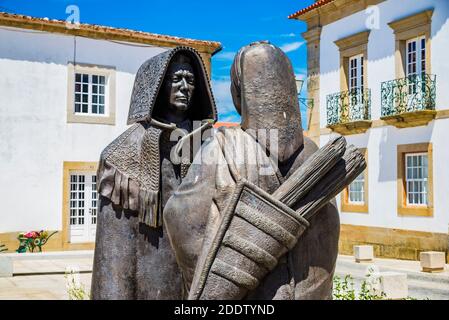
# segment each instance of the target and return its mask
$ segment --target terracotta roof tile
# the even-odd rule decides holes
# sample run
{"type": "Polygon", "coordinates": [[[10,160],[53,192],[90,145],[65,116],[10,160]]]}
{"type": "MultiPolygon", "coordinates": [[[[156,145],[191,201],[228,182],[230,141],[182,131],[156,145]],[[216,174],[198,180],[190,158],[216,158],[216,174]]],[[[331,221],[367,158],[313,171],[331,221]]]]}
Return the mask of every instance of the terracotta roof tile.
{"type": "Polygon", "coordinates": [[[206,51],[210,53],[215,53],[221,49],[221,45],[219,42],[211,41],[198,40],[158,34],[121,28],[112,27],[92,24],[79,24],[79,28],[70,28],[66,27],[66,21],[46,18],[39,18],[23,15],[0,12],[0,25],[5,26],[45,31],[59,33],[76,35],[101,39],[112,39],[132,42],[171,46],[181,45],[190,46],[203,49],[198,51],[206,51]]]}
{"type": "Polygon", "coordinates": [[[306,13],[323,6],[336,0],[320,0],[318,1],[317,1],[311,5],[296,12],[288,16],[289,19],[294,19],[306,13]]]}
{"type": "Polygon", "coordinates": [[[240,125],[238,124],[240,123],[230,122],[217,122],[214,124],[214,128],[225,127],[232,127],[240,125]]]}

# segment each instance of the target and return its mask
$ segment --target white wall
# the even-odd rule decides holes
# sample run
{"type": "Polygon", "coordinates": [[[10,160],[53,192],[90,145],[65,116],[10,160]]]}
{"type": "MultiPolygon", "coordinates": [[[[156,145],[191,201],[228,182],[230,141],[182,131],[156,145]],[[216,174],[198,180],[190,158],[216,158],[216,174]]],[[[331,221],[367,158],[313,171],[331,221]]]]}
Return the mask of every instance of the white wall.
{"type": "Polygon", "coordinates": [[[104,147],[127,128],[126,123],[131,92],[136,71],[145,60],[165,50],[159,47],[130,46],[113,42],[76,37],[76,51],[74,37],[26,30],[7,28],[0,28],[0,200],[1,204],[0,219],[0,232],[24,231],[34,229],[60,230],[62,226],[62,178],[64,161],[98,161],[100,153],[104,147]],[[72,61],[116,67],[116,125],[78,124],[67,123],[67,63],[72,61]]]}
{"type": "MultiPolygon", "coordinates": [[[[361,148],[368,148],[369,160],[369,214],[341,213],[342,224],[350,224],[448,233],[449,217],[449,152],[447,141],[449,134],[449,119],[432,121],[429,125],[414,128],[400,129],[390,126],[370,129],[364,134],[347,136],[347,142],[361,148]],[[397,145],[423,142],[433,142],[434,158],[434,217],[398,217],[397,212],[396,188],[397,168],[396,155],[397,145]]],[[[437,75],[437,91],[436,109],[449,109],[449,63],[447,57],[449,49],[449,2],[445,0],[388,0],[379,4],[380,14],[380,29],[371,30],[368,45],[368,63],[367,67],[368,83],[372,95],[371,106],[372,120],[379,119],[381,112],[381,82],[395,79],[395,61],[394,57],[395,41],[393,32],[388,23],[433,7],[434,13],[432,18],[431,73],[437,75]]],[[[334,41],[368,29],[365,25],[367,14],[362,11],[323,27],[321,38],[321,47],[320,110],[321,128],[326,127],[326,96],[340,91],[339,68],[339,51],[334,41]]],[[[328,141],[330,135],[321,135],[321,146],[328,141]]]]}

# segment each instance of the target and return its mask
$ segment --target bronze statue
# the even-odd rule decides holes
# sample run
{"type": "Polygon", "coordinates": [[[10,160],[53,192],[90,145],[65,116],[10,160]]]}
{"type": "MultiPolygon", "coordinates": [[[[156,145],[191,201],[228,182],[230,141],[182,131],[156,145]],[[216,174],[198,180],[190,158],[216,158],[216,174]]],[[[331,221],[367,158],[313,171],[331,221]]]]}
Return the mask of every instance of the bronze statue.
{"type": "Polygon", "coordinates": [[[166,204],[163,218],[182,276],[185,288],[184,298],[195,299],[330,299],[332,295],[332,282],[338,250],[339,216],[333,198],[363,170],[365,165],[362,155],[350,145],[347,149],[344,138],[338,137],[317,152],[317,146],[303,134],[294,75],[290,61],[280,49],[266,42],[257,42],[241,49],[235,58],[231,73],[233,101],[242,118],[241,127],[220,129],[215,136],[204,143],[182,183],[166,204]]]}
{"type": "Polygon", "coordinates": [[[216,109],[208,78],[204,64],[200,56],[194,49],[186,47],[178,47],[162,53],[146,61],[137,72],[131,99],[128,121],[132,126],[105,148],[101,155],[98,173],[99,209],[91,293],[92,299],[181,299],[183,295],[181,275],[162,222],[162,212],[167,201],[183,180],[189,166],[188,162],[175,163],[170,156],[172,149],[179,146],[178,141],[171,141],[170,136],[178,127],[192,133],[193,121],[202,121],[199,131],[211,126],[216,120],[216,109]]]}

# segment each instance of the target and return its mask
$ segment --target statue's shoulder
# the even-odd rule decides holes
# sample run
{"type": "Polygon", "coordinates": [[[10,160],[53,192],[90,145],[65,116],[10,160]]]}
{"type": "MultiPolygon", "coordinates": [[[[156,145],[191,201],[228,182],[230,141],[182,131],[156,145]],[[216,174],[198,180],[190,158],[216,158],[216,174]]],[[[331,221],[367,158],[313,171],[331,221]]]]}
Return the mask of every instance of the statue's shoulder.
{"type": "Polygon", "coordinates": [[[137,144],[141,139],[141,138],[145,132],[144,126],[139,123],[135,123],[115,139],[108,145],[105,148],[102,152],[100,157],[100,161],[103,161],[110,157],[116,150],[122,146],[127,145],[137,144]]]}
{"type": "Polygon", "coordinates": [[[253,143],[259,145],[254,138],[253,138],[239,126],[233,126],[231,127],[221,127],[217,129],[214,136],[214,140],[217,140],[222,148],[226,145],[229,148],[235,148],[238,146],[244,146],[253,143]]]}

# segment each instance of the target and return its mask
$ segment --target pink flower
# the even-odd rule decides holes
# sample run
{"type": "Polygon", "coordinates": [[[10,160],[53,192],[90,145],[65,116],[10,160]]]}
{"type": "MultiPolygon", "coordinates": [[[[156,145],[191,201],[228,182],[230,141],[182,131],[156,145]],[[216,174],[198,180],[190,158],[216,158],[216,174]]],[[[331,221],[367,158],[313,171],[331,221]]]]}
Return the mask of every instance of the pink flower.
{"type": "Polygon", "coordinates": [[[26,238],[36,238],[38,236],[36,232],[35,231],[31,231],[27,233],[24,235],[26,238]]]}

